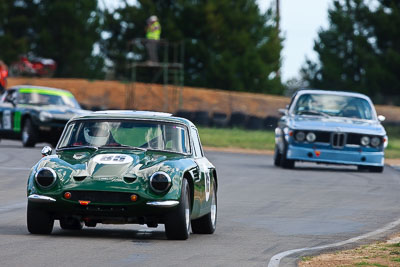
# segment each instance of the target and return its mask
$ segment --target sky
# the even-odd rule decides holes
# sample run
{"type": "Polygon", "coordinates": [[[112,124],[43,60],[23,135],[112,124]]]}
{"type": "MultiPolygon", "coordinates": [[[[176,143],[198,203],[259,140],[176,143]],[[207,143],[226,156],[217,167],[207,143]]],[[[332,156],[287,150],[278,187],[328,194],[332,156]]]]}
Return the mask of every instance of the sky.
{"type": "MultiPolygon", "coordinates": [[[[299,72],[301,68],[305,63],[306,57],[314,61],[317,60],[317,55],[313,50],[314,41],[318,35],[318,30],[328,27],[328,7],[332,4],[333,0],[280,0],[281,22],[281,28],[282,36],[285,39],[283,44],[281,76],[283,83],[292,78],[300,78],[299,72]]],[[[258,5],[263,12],[270,7],[275,7],[276,0],[257,0],[258,5]]],[[[122,1],[108,0],[103,0],[99,2],[104,4],[109,8],[114,8],[120,5],[122,1]]],[[[136,0],[126,0],[130,4],[134,4],[136,0]]]]}
{"type": "MultiPolygon", "coordinates": [[[[317,60],[317,54],[313,51],[314,41],[318,35],[318,31],[322,28],[326,29],[328,26],[328,7],[332,4],[333,0],[280,0],[281,31],[284,38],[282,57],[282,66],[281,73],[282,81],[285,82],[292,78],[300,78],[299,72],[306,59],[306,57],[314,61],[317,60]]],[[[257,0],[261,11],[265,11],[269,7],[275,7],[276,0],[257,0]]]]}

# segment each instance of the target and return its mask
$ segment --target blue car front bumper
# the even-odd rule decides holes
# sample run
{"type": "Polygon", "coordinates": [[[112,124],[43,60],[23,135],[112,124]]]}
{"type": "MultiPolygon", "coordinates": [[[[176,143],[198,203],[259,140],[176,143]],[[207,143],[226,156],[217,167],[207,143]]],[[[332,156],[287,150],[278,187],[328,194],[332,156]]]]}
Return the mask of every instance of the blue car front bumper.
{"type": "Polygon", "coordinates": [[[301,161],[318,162],[323,163],[338,164],[355,165],[378,166],[384,166],[384,151],[366,151],[351,149],[346,149],[346,147],[342,149],[336,149],[328,147],[306,147],[290,144],[287,151],[287,158],[292,160],[301,161]]]}

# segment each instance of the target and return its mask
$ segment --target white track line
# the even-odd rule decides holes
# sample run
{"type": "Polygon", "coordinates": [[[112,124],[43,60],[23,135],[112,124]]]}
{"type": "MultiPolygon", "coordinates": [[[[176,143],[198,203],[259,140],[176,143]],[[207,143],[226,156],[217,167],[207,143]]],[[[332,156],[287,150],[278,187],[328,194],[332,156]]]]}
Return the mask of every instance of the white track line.
{"type": "Polygon", "coordinates": [[[400,225],[400,218],[395,221],[388,224],[382,228],[365,234],[360,236],[356,237],[343,241],[331,244],[320,246],[307,248],[303,248],[285,251],[277,254],[272,257],[269,262],[268,267],[278,267],[281,260],[285,257],[295,253],[314,250],[318,250],[337,247],[362,240],[385,232],[399,225],[400,225]]]}

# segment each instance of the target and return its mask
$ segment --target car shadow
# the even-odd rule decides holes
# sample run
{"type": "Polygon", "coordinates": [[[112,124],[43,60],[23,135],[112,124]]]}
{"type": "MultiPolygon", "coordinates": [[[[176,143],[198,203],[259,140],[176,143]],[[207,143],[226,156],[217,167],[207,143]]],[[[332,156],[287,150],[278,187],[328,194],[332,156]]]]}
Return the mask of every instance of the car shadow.
{"type": "Polygon", "coordinates": [[[72,230],[54,229],[51,236],[56,238],[59,237],[69,237],[103,239],[118,239],[122,240],[133,239],[132,243],[133,242],[141,241],[158,240],[167,240],[165,233],[165,231],[157,230],[158,229],[153,230],[147,229],[140,230],[134,229],[98,229],[84,228],[78,231],[72,230]]]}
{"type": "Polygon", "coordinates": [[[36,237],[63,238],[67,237],[70,238],[76,238],[83,239],[81,238],[94,239],[107,239],[130,240],[135,243],[141,243],[154,240],[167,240],[164,230],[152,229],[114,229],[101,229],[89,228],[85,227],[81,230],[77,231],[73,230],[64,230],[56,226],[54,227],[53,232],[49,235],[34,235],[29,233],[25,225],[0,225],[0,235],[5,236],[12,236],[19,235],[36,237]]]}
{"type": "Polygon", "coordinates": [[[347,172],[345,173],[352,172],[361,172],[356,169],[345,168],[335,167],[317,167],[305,166],[297,167],[297,166],[293,169],[290,170],[297,171],[312,171],[331,172],[347,172]]]}

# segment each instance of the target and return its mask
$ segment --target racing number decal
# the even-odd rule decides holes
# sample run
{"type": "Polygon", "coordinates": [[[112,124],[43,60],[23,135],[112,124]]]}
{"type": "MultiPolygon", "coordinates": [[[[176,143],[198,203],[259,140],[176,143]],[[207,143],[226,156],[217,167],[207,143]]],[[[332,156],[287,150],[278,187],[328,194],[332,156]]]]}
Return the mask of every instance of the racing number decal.
{"type": "Polygon", "coordinates": [[[209,174],[208,169],[206,173],[205,171],[205,185],[206,201],[208,201],[209,200],[211,183],[210,172],[209,174]]]}
{"type": "Polygon", "coordinates": [[[211,184],[211,180],[210,173],[208,167],[208,165],[203,161],[199,160],[197,163],[199,167],[201,174],[200,174],[201,176],[203,172],[204,174],[204,184],[206,201],[208,201],[210,196],[211,184]]]}
{"type": "Polygon", "coordinates": [[[122,154],[99,154],[101,155],[96,155],[93,159],[93,161],[99,164],[123,164],[130,163],[134,160],[133,159],[131,156],[122,154]]]}
{"type": "Polygon", "coordinates": [[[4,110],[3,115],[3,119],[2,121],[3,125],[3,129],[10,130],[11,130],[12,126],[11,119],[11,110],[4,110]]]}

